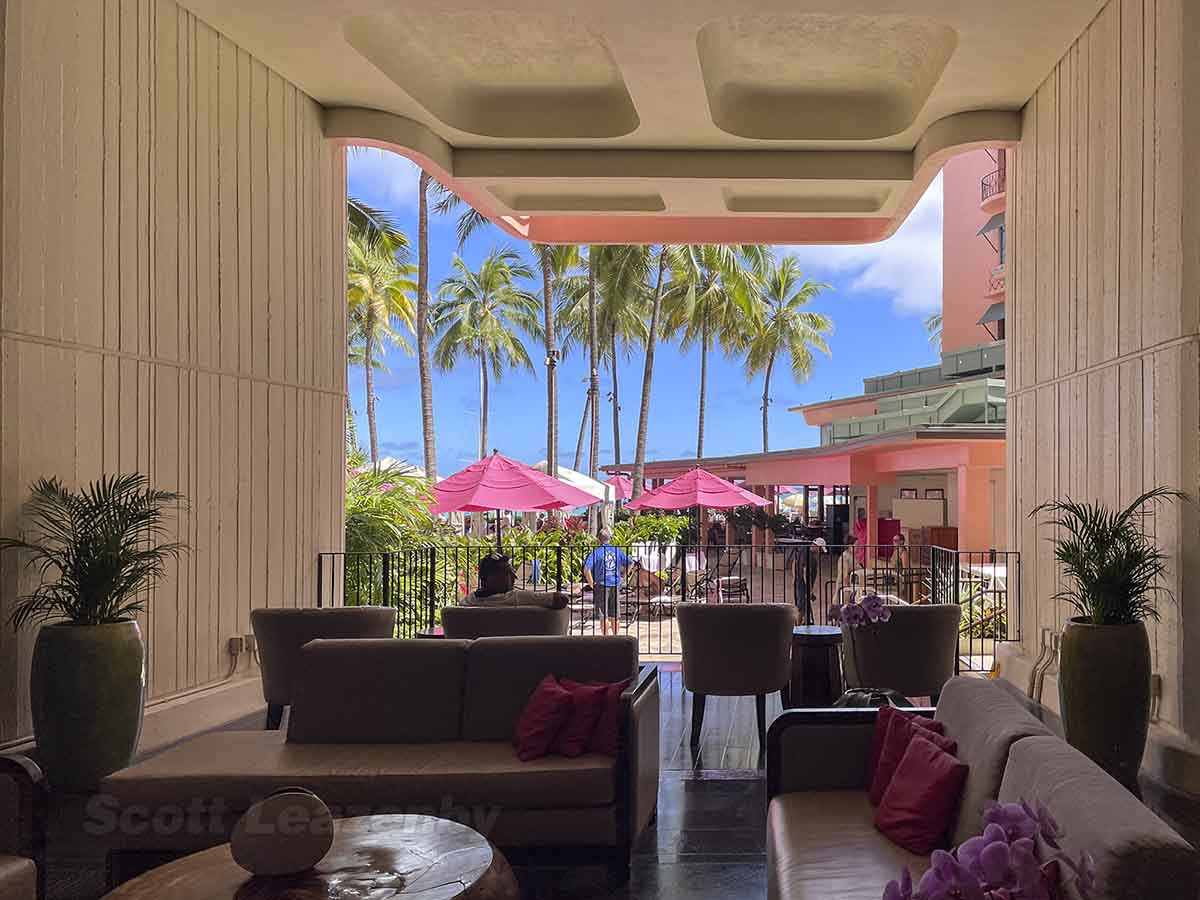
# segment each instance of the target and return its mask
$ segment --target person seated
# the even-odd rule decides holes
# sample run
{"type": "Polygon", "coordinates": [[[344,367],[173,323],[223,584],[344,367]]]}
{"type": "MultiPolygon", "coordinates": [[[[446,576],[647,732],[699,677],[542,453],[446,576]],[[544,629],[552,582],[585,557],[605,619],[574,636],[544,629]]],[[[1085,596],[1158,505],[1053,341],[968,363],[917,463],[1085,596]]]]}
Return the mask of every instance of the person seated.
{"type": "Polygon", "coordinates": [[[516,573],[508,558],[499,553],[491,553],[481,559],[478,568],[479,588],[462,601],[461,606],[534,606],[552,609],[563,609],[570,599],[567,594],[559,592],[540,592],[515,588],[516,573]]]}

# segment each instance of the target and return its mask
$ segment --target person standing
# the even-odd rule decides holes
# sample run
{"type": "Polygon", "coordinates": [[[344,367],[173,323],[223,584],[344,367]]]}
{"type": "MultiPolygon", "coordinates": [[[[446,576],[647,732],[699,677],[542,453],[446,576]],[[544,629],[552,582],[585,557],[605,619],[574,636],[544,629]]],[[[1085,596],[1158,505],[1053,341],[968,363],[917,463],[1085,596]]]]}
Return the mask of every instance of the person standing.
{"type": "Polygon", "coordinates": [[[603,635],[619,634],[619,593],[623,579],[631,561],[624,551],[611,544],[612,534],[611,529],[605,527],[600,529],[599,536],[600,543],[586,558],[583,565],[583,579],[593,590],[593,605],[600,620],[603,635]]]}
{"type": "Polygon", "coordinates": [[[869,535],[866,509],[860,507],[857,511],[857,516],[853,528],[853,533],[856,539],[853,549],[854,556],[858,563],[859,568],[865,569],[867,565],[868,545],[868,535],[869,535]]]}
{"type": "Polygon", "coordinates": [[[813,624],[813,598],[821,565],[821,556],[828,552],[826,541],[819,537],[806,546],[801,546],[797,555],[794,583],[795,604],[802,617],[801,622],[808,624],[813,624]]]}

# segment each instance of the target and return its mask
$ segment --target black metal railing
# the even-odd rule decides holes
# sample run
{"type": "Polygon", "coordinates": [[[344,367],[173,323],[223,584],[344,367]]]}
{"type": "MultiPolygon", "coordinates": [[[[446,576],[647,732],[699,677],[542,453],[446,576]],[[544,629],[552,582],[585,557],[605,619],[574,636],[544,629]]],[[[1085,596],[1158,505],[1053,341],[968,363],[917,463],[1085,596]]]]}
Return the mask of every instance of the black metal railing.
{"type": "Polygon", "coordinates": [[[986,201],[990,198],[1006,191],[1006,168],[1001,167],[985,175],[981,180],[981,203],[986,201]]]}
{"type": "MultiPolygon", "coordinates": [[[[780,542],[773,545],[624,545],[619,548],[632,560],[618,594],[618,630],[638,637],[641,653],[648,657],[677,657],[681,651],[674,613],[679,602],[796,604],[805,623],[830,624],[832,607],[864,591],[877,592],[887,603],[962,603],[959,662],[961,670],[990,670],[997,641],[1019,639],[1018,610],[1019,554],[1003,551],[967,552],[928,546],[863,545],[818,547],[807,542],[780,542]]],[[[398,609],[397,636],[408,637],[439,626],[442,607],[457,603],[476,588],[478,561],[496,549],[482,546],[438,545],[371,554],[321,553],[317,562],[317,605],[387,605],[398,609]]],[[[517,589],[562,592],[570,597],[571,633],[599,634],[608,626],[584,582],[583,567],[591,546],[571,545],[516,545],[503,547],[516,571],[517,589]]]]}

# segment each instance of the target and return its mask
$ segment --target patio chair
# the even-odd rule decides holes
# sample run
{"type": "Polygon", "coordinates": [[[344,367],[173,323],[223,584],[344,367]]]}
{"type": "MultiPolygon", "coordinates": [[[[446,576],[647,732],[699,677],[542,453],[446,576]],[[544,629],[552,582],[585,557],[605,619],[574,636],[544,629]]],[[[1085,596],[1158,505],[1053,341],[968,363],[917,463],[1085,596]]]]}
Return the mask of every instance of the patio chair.
{"type": "Polygon", "coordinates": [[[395,636],[396,610],[389,607],[362,606],[319,609],[256,609],[251,611],[250,621],[256,640],[258,661],[261,669],[264,698],[268,704],[266,726],[268,730],[278,729],[286,706],[291,704],[293,679],[296,671],[300,649],[311,640],[333,638],[390,638],[395,636]]]}
{"type": "Polygon", "coordinates": [[[693,749],[699,745],[707,696],[755,696],[760,754],[765,750],[765,695],[782,689],[789,681],[792,632],[797,620],[795,607],[789,604],[748,604],[740,605],[680,603],[676,610],[681,644],[683,686],[693,692],[691,743],[693,749]]]}
{"type": "Polygon", "coordinates": [[[550,609],[538,606],[483,607],[477,606],[447,606],[442,609],[441,620],[444,634],[446,638],[463,639],[527,635],[567,635],[570,620],[570,609],[550,609]]]}
{"type": "Polygon", "coordinates": [[[741,566],[741,550],[737,548],[725,548],[717,558],[714,576],[720,600],[749,601],[750,593],[747,580],[739,574],[735,575],[735,570],[740,572],[741,566]]]}
{"type": "Polygon", "coordinates": [[[8,900],[42,900],[45,896],[45,876],[46,783],[40,768],[29,758],[19,755],[0,755],[0,896],[8,900]]]}
{"type": "Polygon", "coordinates": [[[843,628],[843,667],[847,689],[868,688],[892,689],[908,697],[929,696],[935,705],[944,684],[954,675],[961,609],[957,604],[899,605],[890,607],[891,617],[889,622],[863,628],[843,628]]]}

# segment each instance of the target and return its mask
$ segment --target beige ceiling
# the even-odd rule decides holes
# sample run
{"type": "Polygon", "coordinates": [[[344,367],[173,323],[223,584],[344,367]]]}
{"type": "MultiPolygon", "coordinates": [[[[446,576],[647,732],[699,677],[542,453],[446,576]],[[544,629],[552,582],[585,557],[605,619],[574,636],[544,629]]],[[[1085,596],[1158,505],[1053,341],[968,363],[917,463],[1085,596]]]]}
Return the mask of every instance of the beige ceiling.
{"type": "Polygon", "coordinates": [[[1019,137],[1019,108],[1102,6],[1105,0],[507,0],[181,0],[190,9],[327,106],[326,133],[333,139],[388,147],[411,156],[514,234],[542,241],[738,240],[788,243],[879,240],[894,231],[949,154],[976,147],[1012,145],[1019,137]]]}

